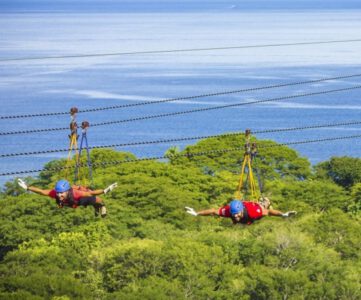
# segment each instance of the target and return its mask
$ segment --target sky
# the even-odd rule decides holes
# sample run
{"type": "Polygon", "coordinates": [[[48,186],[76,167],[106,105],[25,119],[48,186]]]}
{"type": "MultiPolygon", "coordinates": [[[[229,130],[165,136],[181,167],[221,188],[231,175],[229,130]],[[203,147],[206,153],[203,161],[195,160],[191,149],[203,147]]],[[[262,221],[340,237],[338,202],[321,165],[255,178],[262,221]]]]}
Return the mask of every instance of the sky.
{"type": "Polygon", "coordinates": [[[205,11],[223,11],[264,10],[274,10],[293,9],[297,10],[328,9],[361,9],[361,0],[271,0],[224,0],[220,1],[198,0],[184,0],[180,1],[166,0],[76,0],[78,1],[67,0],[0,0],[0,13],[50,12],[147,12],[160,12],[205,11]]]}

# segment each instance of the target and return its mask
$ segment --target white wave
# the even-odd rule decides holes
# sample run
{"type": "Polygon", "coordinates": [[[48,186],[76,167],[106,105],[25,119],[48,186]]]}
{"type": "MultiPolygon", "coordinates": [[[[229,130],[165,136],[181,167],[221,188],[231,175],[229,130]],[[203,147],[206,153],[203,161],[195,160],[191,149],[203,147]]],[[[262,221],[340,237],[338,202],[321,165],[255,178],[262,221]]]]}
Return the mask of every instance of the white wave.
{"type": "MultiPolygon", "coordinates": [[[[106,92],[102,91],[92,90],[69,90],[54,89],[45,91],[45,93],[76,95],[84,96],[93,99],[108,99],[117,100],[140,101],[155,101],[164,100],[167,98],[148,97],[136,95],[126,95],[106,92]]],[[[227,102],[217,101],[219,102],[211,101],[206,101],[182,100],[171,102],[168,103],[181,104],[186,104],[209,105],[225,105],[227,102]]]]}
{"type": "Polygon", "coordinates": [[[153,101],[162,100],[159,98],[151,97],[147,96],[147,97],[136,95],[128,95],[113,93],[106,92],[93,90],[77,90],[79,91],[74,91],[74,94],[77,95],[85,96],[89,98],[98,99],[112,99],[119,100],[140,101],[153,101]]]}
{"type": "Polygon", "coordinates": [[[162,100],[161,98],[151,97],[147,96],[147,97],[136,95],[127,95],[107,92],[95,90],[65,90],[51,89],[53,90],[48,90],[44,92],[47,93],[56,93],[67,94],[84,96],[88,98],[95,99],[108,99],[119,100],[140,101],[153,101],[162,100]]]}

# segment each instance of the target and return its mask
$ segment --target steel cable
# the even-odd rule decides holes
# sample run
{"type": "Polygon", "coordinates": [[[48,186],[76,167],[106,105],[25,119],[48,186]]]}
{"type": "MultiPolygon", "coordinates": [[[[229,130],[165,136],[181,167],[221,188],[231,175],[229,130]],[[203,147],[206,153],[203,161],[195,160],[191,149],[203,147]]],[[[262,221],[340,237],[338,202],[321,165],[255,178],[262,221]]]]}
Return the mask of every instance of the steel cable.
{"type": "MultiPolygon", "coordinates": [[[[331,77],[305,81],[301,81],[289,83],[283,83],[265,86],[241,89],[228,91],[219,92],[204,94],[189,96],[174,98],[165,99],[153,101],[146,101],[135,103],[126,104],[89,109],[79,110],[78,113],[94,112],[117,109],[134,107],[148,105],[179,101],[186,100],[190,100],[200,98],[212,97],[224,95],[234,94],[261,90],[277,88],[289,86],[293,86],[305,84],[317,83],[332,80],[337,80],[357,77],[361,77],[361,74],[350,74],[352,75],[347,75],[331,77]]],[[[24,118],[41,117],[61,115],[69,115],[69,111],[65,112],[42,113],[34,114],[12,115],[0,116],[0,119],[13,119],[24,118]]]]}
{"type": "MultiPolygon", "coordinates": [[[[332,141],[336,141],[340,140],[361,138],[361,135],[353,135],[351,136],[345,136],[329,138],[317,139],[300,141],[290,142],[278,144],[263,146],[259,146],[258,149],[265,148],[270,148],[284,146],[305,144],[332,141]]],[[[125,163],[132,163],[137,162],[158,160],[165,159],[169,159],[169,156],[165,155],[163,156],[142,158],[119,161],[118,160],[92,164],[93,167],[102,167],[122,164],[125,163]]],[[[219,154],[231,152],[244,150],[244,147],[237,147],[233,148],[225,149],[220,149],[205,151],[182,154],[178,154],[170,157],[170,158],[185,157],[194,157],[206,155],[211,154],[219,154]]],[[[45,169],[29,170],[12,172],[0,173],[0,176],[4,176],[19,175],[31,173],[36,173],[44,171],[59,171],[74,168],[70,166],[68,167],[44,168],[45,169]]],[[[81,164],[80,167],[86,166],[85,164],[81,164]]]]}
{"type": "MultiPolygon", "coordinates": [[[[158,140],[146,141],[133,142],[129,143],[124,143],[105,145],[100,145],[88,147],[88,149],[99,149],[120,147],[124,147],[146,145],[166,143],[179,142],[212,138],[218,138],[235,136],[244,134],[244,132],[235,132],[233,133],[213,135],[195,136],[191,137],[175,138],[158,140]]],[[[252,134],[259,134],[280,132],[295,131],[312,129],[323,128],[327,128],[339,126],[360,125],[361,121],[351,121],[349,122],[333,123],[313,125],[303,126],[288,128],[284,128],[252,131],[252,134]]],[[[38,151],[16,153],[0,154],[0,158],[35,155],[42,154],[46,154],[64,152],[68,152],[70,149],[54,149],[38,151]]],[[[79,150],[78,148],[73,150],[79,150]]]]}
{"type": "MultiPolygon", "coordinates": [[[[250,101],[248,102],[236,103],[218,106],[204,108],[175,112],[153,115],[137,117],[127,119],[111,121],[91,124],[91,127],[110,125],[131,122],[160,118],[174,116],[179,115],[183,115],[192,113],[209,111],[227,108],[243,106],[253,104],[265,103],[270,102],[275,102],[283,100],[292,99],[309,96],[320,95],[337,92],[348,91],[357,89],[361,89],[361,85],[356,86],[323,91],[307,93],[292,95],[261,100],[250,101]]],[[[69,127],[62,127],[58,128],[53,128],[37,129],[20,131],[4,132],[0,132],[0,136],[12,135],[19,134],[26,134],[35,133],[56,131],[69,130],[69,127]]]]}
{"type": "Polygon", "coordinates": [[[337,40],[321,41],[301,42],[289,43],[267,44],[252,45],[234,46],[218,47],[200,48],[180,49],[158,50],[123,52],[105,53],[83,54],[64,55],[52,56],[30,57],[6,58],[0,59],[0,63],[5,62],[27,61],[59,59],[76,58],[106,57],[127,55],[152,54],[175,53],[187,52],[208,51],[228,50],[237,49],[262,48],[276,47],[309,45],[322,44],[346,43],[357,42],[361,42],[361,39],[351,39],[347,40],[337,40]]]}

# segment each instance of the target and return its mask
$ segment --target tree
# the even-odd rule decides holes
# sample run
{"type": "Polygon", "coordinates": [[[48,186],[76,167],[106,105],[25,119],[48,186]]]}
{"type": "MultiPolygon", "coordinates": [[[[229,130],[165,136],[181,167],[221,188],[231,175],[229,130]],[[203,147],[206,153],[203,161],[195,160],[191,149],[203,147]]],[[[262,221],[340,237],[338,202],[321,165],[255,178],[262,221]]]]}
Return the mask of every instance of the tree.
{"type": "MultiPolygon", "coordinates": [[[[95,218],[90,208],[58,209],[52,199],[29,193],[17,195],[15,183],[9,183],[9,194],[3,194],[0,201],[0,298],[8,299],[258,299],[361,299],[361,287],[359,272],[361,265],[359,210],[361,183],[357,183],[348,191],[325,176],[311,177],[309,162],[290,149],[269,141],[261,141],[256,164],[265,179],[266,189],[276,209],[299,211],[295,218],[266,218],[249,226],[232,224],[229,219],[193,217],[185,213],[184,206],[191,206],[197,209],[220,206],[232,199],[238,181],[243,152],[242,140],[234,137],[223,139],[207,139],[187,148],[188,157],[171,156],[168,162],[152,161],[124,162],[136,158],[131,154],[108,149],[92,151],[93,162],[104,164],[93,169],[94,186],[101,188],[116,181],[120,187],[103,196],[109,212],[105,219],[95,218]],[[205,152],[216,148],[239,147],[239,152],[216,153],[194,157],[190,154],[195,150],[205,152]],[[123,162],[118,164],[106,163],[115,161],[123,162]]],[[[41,187],[51,187],[64,173],[48,171],[41,176],[41,187]]],[[[64,161],[53,161],[49,165],[62,166],[64,161]]]]}
{"type": "Polygon", "coordinates": [[[351,198],[353,202],[349,205],[348,210],[355,214],[359,214],[361,211],[361,183],[360,183],[353,185],[351,192],[351,198]]]}
{"type": "Polygon", "coordinates": [[[336,183],[346,188],[350,188],[355,184],[361,182],[361,159],[357,158],[349,157],[332,157],[329,161],[323,162],[319,164],[315,167],[317,177],[330,179],[336,183]]]}
{"type": "MultiPolygon", "coordinates": [[[[242,163],[244,154],[244,137],[225,136],[227,137],[212,138],[203,140],[192,146],[188,146],[180,153],[186,156],[172,157],[171,164],[181,166],[179,165],[187,166],[192,165],[202,169],[206,167],[209,173],[228,170],[227,171],[234,173],[240,173],[242,163]],[[196,155],[192,155],[192,153],[201,153],[205,152],[208,154],[196,155]],[[216,153],[217,148],[220,151],[216,153]]],[[[258,144],[258,154],[253,167],[257,167],[262,177],[269,179],[286,178],[293,178],[301,180],[306,179],[311,173],[310,164],[307,159],[299,157],[296,151],[284,146],[282,146],[272,141],[254,139],[258,144]]]]}

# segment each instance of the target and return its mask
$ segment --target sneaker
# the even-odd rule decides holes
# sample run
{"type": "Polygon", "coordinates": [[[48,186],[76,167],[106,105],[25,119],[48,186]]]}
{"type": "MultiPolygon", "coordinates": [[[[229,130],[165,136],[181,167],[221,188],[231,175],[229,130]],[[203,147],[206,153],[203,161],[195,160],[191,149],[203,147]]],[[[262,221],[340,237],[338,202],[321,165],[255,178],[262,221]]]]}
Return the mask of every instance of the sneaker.
{"type": "Polygon", "coordinates": [[[107,210],[105,206],[102,206],[100,209],[100,214],[102,218],[106,217],[107,214],[107,210]]]}

